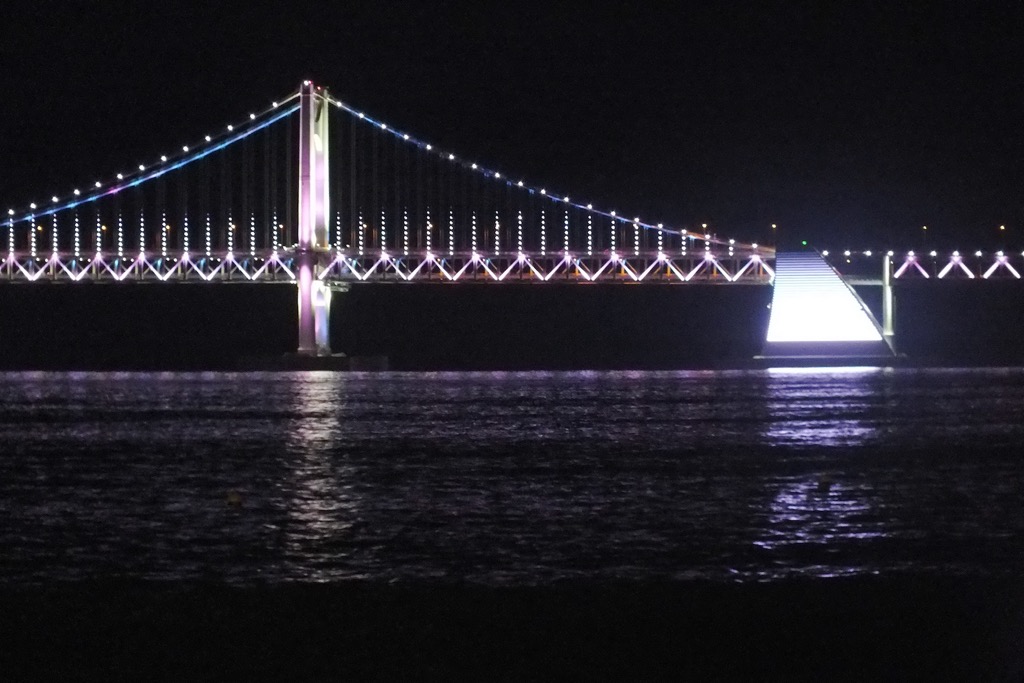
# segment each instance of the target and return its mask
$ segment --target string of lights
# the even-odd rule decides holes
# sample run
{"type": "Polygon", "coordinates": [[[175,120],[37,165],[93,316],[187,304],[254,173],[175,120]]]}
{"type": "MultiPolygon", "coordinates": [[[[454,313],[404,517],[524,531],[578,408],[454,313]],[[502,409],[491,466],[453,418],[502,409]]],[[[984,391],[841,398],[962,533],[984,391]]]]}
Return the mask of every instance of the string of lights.
{"type": "Polygon", "coordinates": [[[173,156],[162,155],[157,165],[138,164],[137,171],[129,174],[117,173],[115,182],[95,181],[91,192],[84,192],[77,188],[72,191],[70,198],[62,200],[56,195],[51,198],[52,206],[41,210],[35,203],[30,203],[29,210],[20,213],[15,209],[8,209],[9,222],[17,223],[26,222],[82,206],[139,185],[191,164],[252,135],[298,111],[300,105],[294,101],[299,97],[297,92],[279,102],[273,102],[270,107],[258,113],[250,114],[246,123],[238,128],[232,124],[226,125],[226,132],[216,136],[207,135],[204,139],[206,144],[199,147],[184,145],[179,153],[173,156]]]}
{"type": "MultiPolygon", "coordinates": [[[[357,119],[390,134],[399,140],[423,151],[433,153],[437,158],[446,160],[468,171],[478,173],[481,177],[501,182],[507,187],[520,189],[532,195],[539,195],[551,201],[608,218],[615,222],[626,224],[632,222],[637,229],[650,230],[658,230],[659,226],[636,219],[631,221],[616,215],[616,211],[605,211],[594,208],[593,204],[583,204],[572,202],[568,196],[559,197],[543,188],[527,184],[524,180],[514,181],[506,174],[465,160],[451,151],[446,152],[438,149],[433,145],[402,131],[359,110],[338,99],[327,95],[327,100],[337,108],[343,110],[357,119]]],[[[665,233],[679,236],[684,239],[696,239],[685,230],[678,230],[665,227],[661,225],[660,229],[665,233]]],[[[708,235],[710,241],[723,245],[728,241],[708,235]]]]}

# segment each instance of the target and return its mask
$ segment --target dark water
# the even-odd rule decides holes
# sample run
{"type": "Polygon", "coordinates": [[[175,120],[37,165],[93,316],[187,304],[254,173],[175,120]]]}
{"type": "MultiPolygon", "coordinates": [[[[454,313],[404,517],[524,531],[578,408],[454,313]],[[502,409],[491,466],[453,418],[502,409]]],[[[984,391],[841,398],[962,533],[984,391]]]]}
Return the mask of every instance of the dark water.
{"type": "Polygon", "coordinates": [[[13,373],[0,375],[0,584],[86,578],[202,579],[238,583],[335,580],[352,578],[444,580],[523,585],[566,579],[653,579],[772,580],[786,577],[912,572],[942,575],[1011,575],[1024,569],[1024,370],[907,370],[850,369],[776,371],[372,374],[286,373],[107,374],[13,373]],[[226,504],[230,491],[241,494],[241,507],[226,504]]]}

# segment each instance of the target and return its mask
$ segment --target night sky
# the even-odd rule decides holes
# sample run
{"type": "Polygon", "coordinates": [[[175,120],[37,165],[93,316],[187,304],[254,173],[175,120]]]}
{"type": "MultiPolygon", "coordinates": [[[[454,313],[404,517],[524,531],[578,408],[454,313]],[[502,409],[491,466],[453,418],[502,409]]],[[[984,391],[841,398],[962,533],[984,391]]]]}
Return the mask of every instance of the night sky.
{"type": "Polygon", "coordinates": [[[905,3],[811,3],[745,10],[709,2],[656,10],[622,2],[564,4],[339,2],[270,8],[222,9],[220,3],[6,2],[0,33],[1,140],[0,203],[17,209],[168,152],[291,92],[306,77],[382,119],[488,165],[605,208],[683,228],[707,221],[720,235],[766,242],[773,221],[789,236],[805,237],[824,247],[921,246],[921,226],[927,224],[932,245],[952,236],[963,249],[1010,241],[1024,230],[1024,56],[1022,4],[952,3],[945,9],[905,3]]]}

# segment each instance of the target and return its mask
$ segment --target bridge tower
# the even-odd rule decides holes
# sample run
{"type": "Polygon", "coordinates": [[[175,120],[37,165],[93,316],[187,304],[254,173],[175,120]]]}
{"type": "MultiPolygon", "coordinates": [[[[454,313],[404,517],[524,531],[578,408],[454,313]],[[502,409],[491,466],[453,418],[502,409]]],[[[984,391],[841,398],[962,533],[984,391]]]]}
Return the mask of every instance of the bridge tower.
{"type": "Polygon", "coordinates": [[[305,80],[300,92],[299,125],[299,188],[297,261],[298,265],[298,355],[315,356],[330,355],[329,322],[331,294],[329,286],[317,277],[321,253],[329,249],[328,228],[329,204],[329,116],[327,92],[305,80]]]}

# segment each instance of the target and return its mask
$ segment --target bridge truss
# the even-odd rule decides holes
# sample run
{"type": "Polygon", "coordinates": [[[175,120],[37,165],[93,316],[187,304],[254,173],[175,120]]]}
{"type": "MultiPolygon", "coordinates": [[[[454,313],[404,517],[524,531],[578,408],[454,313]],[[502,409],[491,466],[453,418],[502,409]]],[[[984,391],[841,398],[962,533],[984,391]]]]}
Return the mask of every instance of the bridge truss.
{"type": "Polygon", "coordinates": [[[856,252],[849,250],[838,252],[824,250],[820,253],[847,279],[856,282],[878,279],[881,259],[888,258],[892,269],[891,277],[895,280],[905,281],[924,280],[976,280],[980,281],[1006,279],[1021,280],[1024,269],[1024,253],[1014,253],[1003,250],[965,252],[956,250],[946,253],[909,251],[897,254],[893,251],[874,251],[868,250],[856,252]]]}
{"type": "MultiPolygon", "coordinates": [[[[771,264],[757,253],[732,253],[720,258],[711,254],[671,256],[660,252],[624,255],[606,254],[582,257],[571,254],[540,256],[527,254],[487,255],[470,252],[457,252],[444,255],[430,253],[395,256],[384,253],[362,257],[341,251],[329,251],[317,254],[316,279],[326,283],[381,282],[492,283],[513,282],[530,283],[587,282],[731,284],[736,283],[766,284],[774,274],[771,264]]],[[[184,254],[163,256],[106,257],[101,254],[85,258],[56,252],[45,258],[33,258],[24,254],[10,254],[0,264],[0,280],[23,282],[296,282],[298,265],[296,249],[281,249],[244,254],[222,251],[210,256],[184,254]]]]}

